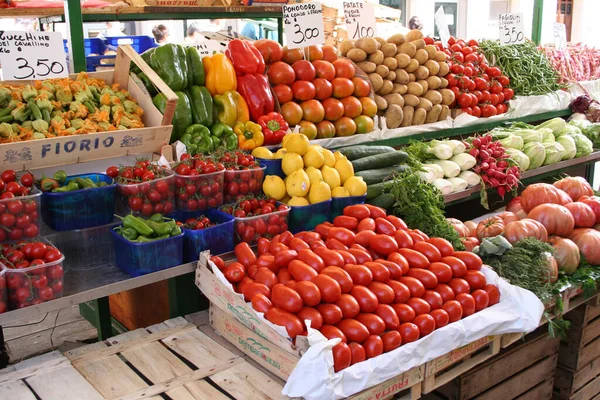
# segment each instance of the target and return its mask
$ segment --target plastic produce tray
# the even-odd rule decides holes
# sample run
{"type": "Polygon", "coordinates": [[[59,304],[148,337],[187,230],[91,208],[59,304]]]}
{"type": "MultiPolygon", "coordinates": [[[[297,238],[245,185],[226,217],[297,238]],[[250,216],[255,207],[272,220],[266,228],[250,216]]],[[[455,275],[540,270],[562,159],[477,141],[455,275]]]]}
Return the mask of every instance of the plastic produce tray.
{"type": "MultiPolygon", "coordinates": [[[[210,250],[212,254],[220,254],[230,252],[234,250],[234,217],[219,210],[208,210],[204,215],[217,225],[201,230],[193,230],[182,227],[184,234],[184,262],[188,262],[197,261],[200,252],[206,250],[210,250]]],[[[175,220],[180,220],[176,216],[175,220]]]]}
{"type": "Polygon", "coordinates": [[[301,231],[309,231],[314,229],[320,223],[331,220],[331,207],[332,199],[306,206],[292,206],[291,209],[289,219],[289,229],[293,234],[301,231]]]}

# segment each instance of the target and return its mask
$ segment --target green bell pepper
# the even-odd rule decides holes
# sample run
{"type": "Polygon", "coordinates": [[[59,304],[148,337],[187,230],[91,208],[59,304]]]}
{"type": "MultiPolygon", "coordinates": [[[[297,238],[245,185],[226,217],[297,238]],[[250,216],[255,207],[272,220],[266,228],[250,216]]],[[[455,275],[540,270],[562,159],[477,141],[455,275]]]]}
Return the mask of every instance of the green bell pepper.
{"type": "MultiPolygon", "coordinates": [[[[151,48],[140,54],[141,57],[152,69],[151,58],[152,53],[157,49],[155,48],[151,48]]],[[[130,65],[130,71],[138,75],[142,72],[141,70],[135,63],[131,62],[130,65]]]]}
{"type": "Polygon", "coordinates": [[[225,134],[234,133],[232,127],[229,126],[223,123],[215,123],[211,128],[211,134],[214,136],[218,137],[219,139],[225,134]]]}
{"type": "Polygon", "coordinates": [[[212,126],[213,122],[213,100],[207,88],[203,86],[197,86],[195,85],[188,88],[187,92],[190,99],[194,124],[200,124],[206,126],[212,126]]]}
{"type": "Polygon", "coordinates": [[[238,147],[238,140],[237,135],[233,132],[229,133],[224,133],[221,137],[220,141],[220,145],[226,149],[226,150],[231,151],[236,150],[238,147]]]}
{"type": "Polygon", "coordinates": [[[194,124],[187,129],[185,134],[181,137],[181,142],[185,144],[188,154],[193,155],[200,153],[208,153],[215,149],[214,148],[213,143],[210,136],[210,130],[206,127],[202,125],[198,124],[194,124]]]}
{"type": "Polygon", "coordinates": [[[238,140],[236,135],[231,127],[223,123],[215,123],[211,128],[211,134],[216,138],[217,142],[214,144],[217,146],[219,145],[223,147],[227,150],[236,150],[238,147],[238,140]]]}
{"type": "Polygon", "coordinates": [[[174,91],[180,91],[186,88],[188,84],[188,74],[187,57],[182,46],[174,44],[166,44],[156,48],[154,52],[150,55],[151,67],[170,88],[174,91]]]}
{"type": "MultiPolygon", "coordinates": [[[[172,121],[173,129],[171,136],[170,143],[172,143],[178,140],[184,135],[186,130],[192,123],[192,114],[190,102],[186,94],[182,92],[175,92],[179,98],[172,121]]],[[[162,93],[158,93],[153,99],[154,105],[162,112],[164,112],[167,100],[165,95],[162,93]]]]}
{"type": "Polygon", "coordinates": [[[188,46],[186,50],[187,59],[188,67],[188,87],[193,85],[204,86],[205,84],[205,73],[203,63],[200,54],[196,48],[192,46],[188,46]]]}

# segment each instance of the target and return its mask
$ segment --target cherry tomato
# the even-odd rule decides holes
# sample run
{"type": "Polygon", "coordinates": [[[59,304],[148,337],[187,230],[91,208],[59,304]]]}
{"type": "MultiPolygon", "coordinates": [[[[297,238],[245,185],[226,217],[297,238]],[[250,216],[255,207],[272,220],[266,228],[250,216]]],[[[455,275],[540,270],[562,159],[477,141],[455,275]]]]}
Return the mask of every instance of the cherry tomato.
{"type": "Polygon", "coordinates": [[[334,368],[334,372],[337,372],[346,368],[351,365],[352,356],[352,352],[346,343],[342,342],[333,347],[332,352],[333,350],[334,368]]]}
{"type": "Polygon", "coordinates": [[[311,280],[319,289],[321,293],[322,301],[329,303],[335,303],[340,298],[341,294],[341,288],[338,282],[329,276],[323,274],[319,274],[311,280]]]}
{"type": "Polygon", "coordinates": [[[350,293],[357,301],[360,307],[362,313],[367,313],[374,312],[377,308],[379,304],[378,300],[375,294],[365,286],[355,285],[350,293]]]}
{"type": "Polygon", "coordinates": [[[401,255],[406,259],[408,263],[411,268],[423,268],[423,269],[428,267],[430,263],[426,256],[419,252],[415,250],[406,248],[402,248],[397,251],[401,255]]]}
{"type": "Polygon", "coordinates": [[[359,285],[366,286],[370,285],[373,280],[373,275],[370,269],[363,265],[357,265],[347,264],[343,268],[350,276],[354,285],[359,285]]]}
{"type": "Polygon", "coordinates": [[[498,289],[495,285],[491,284],[487,284],[486,286],[485,284],[484,290],[488,293],[489,301],[488,306],[491,306],[497,304],[500,300],[500,293],[498,289]]]}
{"type": "Polygon", "coordinates": [[[293,339],[304,331],[303,325],[299,318],[295,315],[284,310],[278,307],[271,307],[265,314],[265,318],[269,321],[276,325],[284,326],[289,336],[293,339]]]}
{"type": "Polygon", "coordinates": [[[330,325],[323,325],[320,330],[321,334],[327,338],[328,339],[339,338],[341,339],[343,343],[347,343],[347,339],[344,333],[338,328],[334,326],[330,325]]]}
{"type": "Polygon", "coordinates": [[[353,342],[348,345],[350,346],[352,356],[351,359],[351,365],[353,365],[359,362],[365,361],[366,359],[366,353],[364,347],[358,343],[354,342],[353,342]]]}
{"type": "Polygon", "coordinates": [[[434,318],[435,324],[435,329],[437,329],[441,328],[445,326],[449,323],[449,316],[447,312],[445,310],[441,309],[438,309],[431,311],[430,315],[434,318]]]}
{"type": "Polygon", "coordinates": [[[414,277],[408,276],[401,276],[398,281],[403,284],[407,286],[409,290],[412,297],[422,297],[425,292],[425,288],[422,282],[414,277]]]}
{"type": "Polygon", "coordinates": [[[316,308],[321,315],[323,319],[324,324],[329,325],[334,325],[338,323],[338,322],[342,320],[343,316],[342,310],[337,305],[333,304],[328,304],[322,303],[324,304],[319,304],[316,308]]]}
{"type": "Polygon", "coordinates": [[[305,320],[311,320],[311,328],[319,330],[323,325],[323,318],[319,312],[315,308],[311,307],[303,307],[300,312],[295,315],[300,319],[303,324],[305,320]]]}
{"type": "Polygon", "coordinates": [[[360,312],[360,305],[354,297],[349,294],[342,294],[339,300],[335,303],[341,310],[344,318],[353,318],[357,316],[360,312]]]}
{"type": "Polygon", "coordinates": [[[386,330],[393,330],[397,329],[400,323],[398,316],[396,312],[392,306],[385,304],[380,304],[375,312],[375,314],[381,318],[385,322],[386,330]]]}
{"type": "Polygon", "coordinates": [[[467,293],[461,293],[456,295],[456,301],[458,301],[461,305],[463,312],[463,317],[466,317],[471,315],[475,312],[476,306],[476,304],[475,300],[472,295],[471,295],[467,293]]]}
{"type": "Polygon", "coordinates": [[[252,298],[251,300],[253,309],[257,311],[262,313],[266,313],[269,309],[273,307],[273,305],[267,296],[262,293],[256,293],[252,298]]]}
{"type": "Polygon", "coordinates": [[[313,282],[305,281],[299,281],[294,285],[294,290],[299,294],[303,301],[304,305],[309,306],[314,306],[318,305],[321,301],[321,294],[319,289],[313,282]]]}
{"type": "Polygon", "coordinates": [[[431,308],[428,302],[423,299],[424,298],[419,298],[413,297],[412,299],[411,297],[407,303],[414,310],[416,315],[426,314],[430,312],[431,308]]]}
{"type": "Polygon", "coordinates": [[[467,272],[467,268],[464,262],[458,258],[451,256],[447,256],[442,258],[441,262],[449,265],[452,270],[453,276],[455,278],[460,278],[464,276],[467,272]]]}
{"type": "Polygon", "coordinates": [[[433,289],[438,293],[439,293],[442,298],[444,303],[451,300],[454,300],[455,296],[455,294],[451,287],[446,284],[442,283],[440,283],[433,289]]]}
{"type": "Polygon", "coordinates": [[[418,326],[410,322],[407,322],[400,325],[398,331],[401,335],[402,339],[402,343],[405,344],[418,340],[420,336],[420,332],[418,326]]]}
{"type": "Polygon", "coordinates": [[[461,319],[463,315],[463,312],[461,303],[456,300],[450,300],[445,303],[442,307],[442,309],[448,313],[449,317],[449,321],[450,323],[455,322],[461,319]]]}

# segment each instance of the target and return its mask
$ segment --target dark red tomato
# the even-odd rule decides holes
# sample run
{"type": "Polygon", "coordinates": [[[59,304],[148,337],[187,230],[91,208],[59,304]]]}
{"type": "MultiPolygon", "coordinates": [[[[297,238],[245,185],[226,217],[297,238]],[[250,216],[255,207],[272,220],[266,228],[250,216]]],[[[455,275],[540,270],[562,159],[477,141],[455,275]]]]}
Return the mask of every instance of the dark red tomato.
{"type": "Polygon", "coordinates": [[[378,218],[385,218],[387,214],[385,210],[383,208],[379,207],[369,204],[365,204],[365,206],[369,209],[370,213],[370,217],[376,220],[378,218]]]}
{"type": "Polygon", "coordinates": [[[411,297],[407,303],[414,310],[416,315],[426,314],[430,312],[431,308],[428,302],[426,301],[422,298],[417,298],[413,297],[412,299],[411,297]]]}
{"type": "Polygon", "coordinates": [[[354,285],[359,285],[366,286],[370,285],[373,280],[373,275],[370,269],[363,265],[357,265],[347,264],[343,268],[350,276],[354,285]]]}
{"type": "Polygon", "coordinates": [[[477,255],[471,252],[465,251],[455,251],[453,256],[461,260],[466,266],[468,270],[475,270],[479,271],[482,266],[482,262],[481,258],[477,255]]]}
{"type": "Polygon", "coordinates": [[[335,217],[333,222],[334,226],[346,228],[350,230],[356,230],[358,226],[358,220],[354,217],[353,217],[342,215],[335,217]]]}
{"type": "Polygon", "coordinates": [[[393,308],[397,315],[399,319],[400,323],[411,322],[413,321],[416,316],[415,312],[409,305],[405,304],[392,304],[391,307],[393,308]]]}
{"type": "Polygon", "coordinates": [[[357,204],[359,205],[351,205],[344,208],[343,215],[350,216],[355,218],[360,221],[361,220],[365,218],[369,218],[371,216],[371,212],[367,206],[362,204],[357,204]]]}
{"type": "Polygon", "coordinates": [[[365,341],[370,335],[369,331],[365,325],[354,319],[344,319],[339,322],[336,326],[344,333],[349,341],[361,343],[365,341]]]}
{"type": "Polygon", "coordinates": [[[448,313],[449,317],[449,321],[450,323],[455,322],[461,319],[463,315],[463,312],[461,303],[456,300],[450,300],[445,303],[442,307],[442,309],[448,313]]]}
{"type": "Polygon", "coordinates": [[[267,296],[261,293],[256,293],[252,298],[251,300],[253,309],[257,311],[262,313],[266,313],[269,309],[273,307],[273,305],[267,296]]]}
{"type": "Polygon", "coordinates": [[[361,323],[369,330],[370,334],[374,335],[378,335],[382,334],[385,330],[385,323],[383,319],[375,314],[369,313],[360,313],[355,319],[361,323]]]}
{"type": "Polygon", "coordinates": [[[475,312],[481,311],[487,307],[489,303],[489,297],[488,293],[484,290],[479,289],[474,291],[471,294],[475,301],[475,312]]]}
{"type": "Polygon", "coordinates": [[[505,101],[507,101],[511,100],[514,96],[514,90],[509,88],[504,88],[502,93],[503,93],[505,101]]]}
{"type": "Polygon", "coordinates": [[[281,233],[279,240],[282,243],[287,246],[289,246],[290,243],[293,238],[292,232],[286,231],[285,232],[281,233]]]}
{"type": "Polygon", "coordinates": [[[422,282],[414,277],[408,276],[402,276],[398,281],[403,284],[406,285],[410,292],[412,297],[422,297],[425,292],[425,288],[422,282]]]}
{"type": "Polygon", "coordinates": [[[304,305],[309,306],[315,306],[321,303],[321,294],[319,289],[313,282],[305,281],[297,281],[294,286],[294,290],[300,295],[303,301],[304,305]]]}
{"type": "Polygon", "coordinates": [[[355,233],[350,230],[346,228],[340,227],[333,227],[329,232],[328,238],[332,238],[338,240],[345,245],[348,246],[352,245],[356,241],[355,233]]]}
{"type": "Polygon", "coordinates": [[[235,246],[234,252],[237,259],[241,264],[247,268],[251,265],[256,264],[257,259],[254,253],[250,247],[248,243],[243,242],[235,246]]]}
{"type": "Polygon", "coordinates": [[[468,270],[466,274],[463,278],[465,280],[469,283],[471,290],[483,289],[487,283],[485,276],[482,272],[474,270],[468,270]]]}
{"type": "Polygon", "coordinates": [[[454,278],[448,282],[448,284],[452,289],[455,295],[455,296],[462,293],[468,294],[471,290],[470,286],[466,280],[459,278],[454,278]]]}
{"type": "Polygon", "coordinates": [[[410,267],[409,266],[408,262],[404,256],[397,252],[394,252],[388,256],[388,261],[392,262],[396,264],[401,267],[402,271],[402,275],[406,275],[408,272],[410,267]]]}
{"type": "MultiPolygon", "coordinates": [[[[31,259],[42,259],[44,256],[48,248],[47,245],[41,242],[37,242],[33,244],[31,248],[31,259]]],[[[223,268],[218,268],[221,269],[223,268]]]]}
{"type": "Polygon", "coordinates": [[[341,294],[341,288],[338,282],[329,276],[324,274],[320,274],[311,280],[319,289],[321,293],[322,301],[329,303],[335,303],[340,298],[341,294]]]}
{"type": "Polygon", "coordinates": [[[390,277],[390,273],[388,269],[383,265],[377,262],[365,262],[364,264],[371,272],[373,276],[373,281],[385,283],[389,281],[390,277]]]}
{"type": "Polygon", "coordinates": [[[6,170],[3,172],[2,173],[0,178],[6,183],[12,182],[16,180],[16,172],[13,170],[6,170]]]}
{"type": "Polygon", "coordinates": [[[364,343],[362,343],[363,347],[364,347],[367,359],[376,357],[382,354],[384,346],[383,341],[381,337],[377,335],[371,335],[364,343]]]}
{"type": "Polygon", "coordinates": [[[467,272],[467,268],[464,262],[458,258],[451,256],[447,256],[442,258],[441,262],[445,263],[445,264],[449,265],[452,270],[454,278],[460,278],[464,276],[467,272]]]}
{"type": "Polygon", "coordinates": [[[357,261],[355,257],[349,252],[345,250],[338,250],[338,253],[341,254],[344,259],[345,264],[357,264],[357,261]]]}
{"type": "Polygon", "coordinates": [[[342,311],[337,305],[333,304],[328,304],[322,303],[324,304],[319,304],[316,308],[321,315],[323,319],[324,324],[329,325],[334,325],[341,321],[343,317],[342,311]]]}
{"type": "Polygon", "coordinates": [[[347,251],[350,252],[356,259],[357,263],[362,264],[366,263],[364,262],[369,262],[373,260],[370,254],[366,251],[354,248],[351,248],[347,251]]]}
{"type": "Polygon", "coordinates": [[[332,352],[333,352],[334,366],[334,372],[337,372],[346,368],[350,366],[352,358],[352,353],[350,349],[347,344],[342,342],[333,347],[332,352]]]}
{"type": "Polygon", "coordinates": [[[425,255],[415,250],[406,248],[402,248],[397,251],[401,255],[406,259],[408,263],[411,268],[420,268],[424,269],[428,267],[430,263],[425,255]]]}
{"type": "Polygon", "coordinates": [[[383,342],[383,352],[388,352],[393,350],[401,346],[402,342],[402,338],[400,333],[394,330],[394,331],[387,332],[380,336],[383,342]]]}
{"type": "Polygon", "coordinates": [[[271,300],[275,306],[277,306],[288,312],[295,313],[301,310],[304,304],[302,298],[298,292],[282,284],[276,284],[272,290],[271,296],[271,300]]]}
{"type": "Polygon", "coordinates": [[[434,273],[426,269],[415,268],[411,268],[408,272],[408,277],[413,277],[419,280],[423,285],[427,289],[432,289],[436,287],[438,283],[438,279],[434,273]]]}
{"type": "Polygon", "coordinates": [[[442,298],[444,303],[451,300],[454,300],[455,296],[454,292],[450,286],[446,284],[440,283],[433,289],[438,293],[439,293],[442,298]]]}
{"type": "Polygon", "coordinates": [[[498,289],[495,285],[491,284],[487,284],[484,288],[484,290],[488,293],[489,301],[488,306],[491,306],[497,304],[500,300],[500,293],[498,289]]]}
{"type": "Polygon", "coordinates": [[[264,238],[259,238],[258,242],[257,243],[257,247],[259,256],[270,252],[270,243],[268,239],[264,238]]]}
{"type": "Polygon", "coordinates": [[[394,237],[397,243],[399,248],[401,249],[403,248],[412,249],[414,245],[414,242],[412,238],[409,233],[405,230],[397,230],[394,235],[394,237]]]}
{"type": "MultiPolygon", "coordinates": [[[[377,236],[375,232],[371,230],[361,230],[363,231],[359,231],[356,235],[356,243],[360,244],[362,246],[369,246],[370,239],[375,236],[377,236]]],[[[371,220],[370,218],[362,221],[360,222],[362,223],[365,221],[371,220]]]]}
{"type": "Polygon", "coordinates": [[[343,318],[353,318],[357,316],[360,312],[360,306],[358,302],[354,297],[349,294],[342,294],[339,299],[335,304],[342,310],[343,318]]]}
{"type": "Polygon", "coordinates": [[[441,328],[445,326],[449,323],[449,316],[447,312],[445,310],[441,309],[435,309],[437,310],[433,310],[430,314],[433,318],[435,322],[435,329],[437,329],[441,328]]]}
{"type": "Polygon", "coordinates": [[[359,362],[361,362],[366,360],[366,353],[364,347],[358,343],[354,342],[353,342],[349,344],[349,345],[352,355],[351,360],[351,365],[353,365],[359,362]]]}
{"type": "MultiPolygon", "coordinates": [[[[359,232],[365,231],[369,231],[374,233],[374,231],[376,227],[375,222],[373,218],[365,218],[358,223],[357,230],[359,232]]],[[[357,243],[358,241],[358,234],[357,236],[357,243]]],[[[349,217],[347,218],[351,218],[353,217],[349,217]]]]}
{"type": "Polygon", "coordinates": [[[357,301],[360,306],[361,312],[366,313],[374,312],[377,308],[379,304],[378,300],[375,294],[370,290],[366,287],[361,285],[355,285],[350,293],[357,301]]]}
{"type": "Polygon", "coordinates": [[[338,328],[334,326],[328,325],[323,325],[320,330],[321,334],[327,338],[328,339],[339,338],[341,339],[343,343],[347,343],[347,339],[344,333],[338,328]]]}
{"type": "MultiPolygon", "coordinates": [[[[396,279],[400,278],[403,274],[403,268],[394,262],[382,259],[376,259],[375,262],[380,264],[384,266],[389,272],[390,273],[389,275],[390,279],[396,279]]],[[[408,271],[408,264],[406,264],[406,268],[408,271]]],[[[396,254],[398,253],[393,253],[396,254]]]]}
{"type": "Polygon", "coordinates": [[[273,307],[265,313],[265,318],[269,321],[276,325],[284,326],[289,336],[293,339],[304,331],[304,327],[301,321],[297,316],[277,307],[273,307]]]}
{"type": "Polygon", "coordinates": [[[263,267],[259,267],[255,275],[254,280],[258,283],[262,283],[270,289],[272,289],[274,285],[278,283],[278,279],[274,272],[267,268],[263,267]]]}
{"type": "Polygon", "coordinates": [[[223,272],[226,278],[229,282],[234,283],[241,281],[245,275],[245,271],[244,266],[237,262],[235,262],[227,266],[226,266],[223,272]]]}
{"type": "Polygon", "coordinates": [[[434,318],[428,314],[423,314],[417,316],[413,322],[419,329],[420,337],[424,337],[434,331],[436,327],[434,318]]]}
{"type": "Polygon", "coordinates": [[[301,250],[310,250],[310,246],[303,240],[296,238],[292,238],[289,243],[290,250],[291,249],[297,252],[301,250]]]}
{"type": "Polygon", "coordinates": [[[298,257],[298,253],[295,251],[290,249],[286,249],[278,252],[274,254],[275,265],[280,268],[283,267],[287,267],[290,263],[290,262],[294,260],[298,257]]]}
{"type": "Polygon", "coordinates": [[[408,233],[415,244],[416,243],[426,240],[425,239],[420,233],[419,233],[414,230],[409,230],[408,233]]]}
{"type": "MultiPolygon", "coordinates": [[[[314,249],[314,252],[322,258],[326,266],[334,266],[343,267],[345,263],[342,256],[336,252],[328,249],[324,247],[321,247],[314,249]]],[[[336,227],[331,229],[337,229],[336,227]]]]}
{"type": "Polygon", "coordinates": [[[411,296],[410,291],[406,285],[398,281],[394,280],[390,280],[387,284],[394,292],[394,298],[393,303],[406,303],[411,296]]]}
{"type": "Polygon", "coordinates": [[[463,317],[466,317],[471,315],[475,312],[476,304],[475,299],[470,294],[466,293],[461,293],[456,295],[456,301],[458,301],[461,305],[463,312],[463,317]]]}
{"type": "Polygon", "coordinates": [[[430,306],[432,311],[441,308],[444,302],[443,298],[440,294],[433,290],[426,290],[423,298],[430,306]]]}
{"type": "Polygon", "coordinates": [[[390,236],[394,235],[397,229],[393,224],[386,219],[381,217],[379,217],[375,219],[376,228],[376,232],[379,234],[390,235],[390,236]]]}
{"type": "Polygon", "coordinates": [[[301,261],[314,269],[317,273],[324,269],[326,265],[322,258],[311,250],[306,249],[298,251],[298,256],[297,260],[301,261]]]}
{"type": "Polygon", "coordinates": [[[325,241],[325,244],[328,249],[337,251],[342,250],[347,250],[348,246],[345,245],[337,239],[330,237],[325,241]]]}
{"type": "Polygon", "coordinates": [[[266,268],[274,272],[277,272],[280,268],[275,265],[275,260],[274,256],[270,255],[263,254],[258,257],[256,264],[258,268],[266,268]]]}
{"type": "Polygon", "coordinates": [[[299,260],[293,260],[288,264],[288,269],[291,276],[297,281],[309,281],[315,278],[318,274],[316,270],[304,262],[299,260]]]}
{"type": "Polygon", "coordinates": [[[452,270],[449,265],[441,262],[432,262],[427,270],[431,271],[436,277],[439,283],[444,283],[449,282],[453,276],[452,270]]]}
{"type": "Polygon", "coordinates": [[[405,344],[418,340],[420,336],[419,326],[409,322],[407,322],[400,325],[398,331],[401,335],[402,339],[402,343],[405,344]]]}
{"type": "Polygon", "coordinates": [[[303,307],[300,312],[296,314],[298,318],[302,321],[303,325],[305,320],[311,320],[311,328],[319,330],[323,325],[323,318],[319,312],[315,308],[311,307],[303,307]]]}
{"type": "Polygon", "coordinates": [[[427,242],[435,246],[440,252],[442,257],[449,256],[451,256],[454,252],[454,250],[452,244],[448,241],[446,239],[433,237],[433,238],[428,239],[427,242]]]}
{"type": "Polygon", "coordinates": [[[371,283],[368,287],[376,296],[380,304],[389,304],[393,302],[395,298],[395,294],[392,288],[386,284],[376,281],[371,283]]]}
{"type": "Polygon", "coordinates": [[[369,247],[373,250],[382,255],[387,256],[392,253],[398,251],[398,245],[395,239],[389,236],[382,234],[378,234],[371,237],[369,241],[369,247]]]}
{"type": "Polygon", "coordinates": [[[404,230],[408,229],[408,228],[405,222],[400,218],[396,216],[392,215],[390,215],[386,216],[387,220],[391,222],[397,230],[404,230]]]}
{"type": "Polygon", "coordinates": [[[293,278],[289,272],[288,268],[281,268],[278,272],[277,274],[278,282],[284,284],[285,284],[289,281],[294,279],[293,278]]]}
{"type": "Polygon", "coordinates": [[[400,323],[399,319],[396,312],[390,305],[384,304],[380,304],[374,313],[384,320],[386,326],[386,330],[393,330],[397,329],[400,323]]]}
{"type": "Polygon", "coordinates": [[[353,281],[350,275],[344,269],[337,267],[330,266],[322,270],[321,273],[329,276],[338,282],[341,288],[342,293],[349,293],[353,286],[353,281]]]}

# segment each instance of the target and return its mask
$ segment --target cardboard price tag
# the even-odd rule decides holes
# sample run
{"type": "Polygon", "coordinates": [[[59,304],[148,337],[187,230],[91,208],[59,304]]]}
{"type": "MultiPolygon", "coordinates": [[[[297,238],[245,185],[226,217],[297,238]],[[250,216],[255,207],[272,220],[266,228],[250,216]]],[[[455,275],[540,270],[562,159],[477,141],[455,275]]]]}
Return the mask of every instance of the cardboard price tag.
{"type": "Polygon", "coordinates": [[[196,47],[199,52],[201,57],[207,56],[211,56],[217,53],[223,53],[226,48],[221,42],[214,40],[207,40],[205,41],[197,41],[189,45],[196,47]]]}
{"type": "Polygon", "coordinates": [[[2,80],[19,80],[44,79],[68,77],[68,71],[62,37],[59,32],[36,32],[0,31],[0,62],[2,66],[2,80]]]}
{"type": "Polygon", "coordinates": [[[556,50],[561,51],[565,51],[567,47],[566,28],[565,24],[554,22],[554,42],[556,50]]]}
{"type": "Polygon", "coordinates": [[[325,42],[321,3],[314,2],[312,3],[303,3],[284,5],[282,8],[284,23],[284,31],[287,42],[287,47],[291,49],[306,47],[312,45],[320,45],[325,42]]]}
{"type": "Polygon", "coordinates": [[[348,33],[350,39],[354,40],[366,37],[374,37],[376,32],[376,21],[373,7],[371,4],[360,1],[344,1],[343,5],[344,7],[344,14],[348,33]]]}
{"type": "Polygon", "coordinates": [[[499,37],[501,45],[507,45],[525,43],[524,32],[524,22],[522,13],[518,13],[514,14],[510,13],[499,14],[499,37]]]}
{"type": "Polygon", "coordinates": [[[442,44],[446,47],[448,46],[448,41],[450,37],[450,34],[446,17],[443,6],[440,6],[436,12],[434,16],[435,23],[438,29],[438,30],[442,44]]]}

